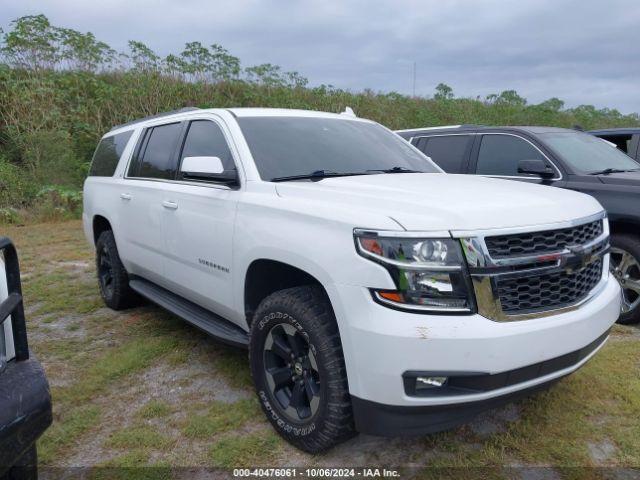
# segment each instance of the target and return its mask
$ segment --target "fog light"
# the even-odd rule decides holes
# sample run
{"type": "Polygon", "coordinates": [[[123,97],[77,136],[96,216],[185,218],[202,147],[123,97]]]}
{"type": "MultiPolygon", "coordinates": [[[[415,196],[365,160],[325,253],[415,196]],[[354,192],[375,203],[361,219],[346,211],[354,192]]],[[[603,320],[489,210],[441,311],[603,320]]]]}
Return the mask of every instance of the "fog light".
{"type": "Polygon", "coordinates": [[[416,391],[424,389],[437,388],[444,386],[446,384],[448,377],[416,377],[416,391]]]}

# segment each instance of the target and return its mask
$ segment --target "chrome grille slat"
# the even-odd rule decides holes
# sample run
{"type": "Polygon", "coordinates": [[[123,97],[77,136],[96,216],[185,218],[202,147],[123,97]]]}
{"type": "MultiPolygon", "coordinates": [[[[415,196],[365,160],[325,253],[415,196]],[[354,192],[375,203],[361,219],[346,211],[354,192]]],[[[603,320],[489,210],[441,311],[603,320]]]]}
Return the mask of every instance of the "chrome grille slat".
{"type": "Polygon", "coordinates": [[[609,227],[604,211],[585,218],[540,226],[538,230],[521,227],[492,230],[459,232],[459,236],[473,283],[478,313],[489,319],[502,322],[533,319],[570,311],[589,300],[603,288],[608,273],[609,257],[609,227]]]}
{"type": "Polygon", "coordinates": [[[603,231],[602,220],[592,222],[568,228],[554,230],[522,233],[509,235],[491,236],[485,237],[485,243],[488,251],[492,258],[499,258],[529,255],[536,255],[560,251],[569,246],[585,244],[601,235],[603,231]]]}
{"type": "Polygon", "coordinates": [[[496,289],[502,307],[502,311],[506,314],[532,312],[562,307],[572,304],[585,298],[588,294],[600,281],[602,274],[602,261],[599,259],[579,270],[571,272],[563,271],[538,275],[534,275],[510,279],[497,279],[496,284],[496,289]]]}

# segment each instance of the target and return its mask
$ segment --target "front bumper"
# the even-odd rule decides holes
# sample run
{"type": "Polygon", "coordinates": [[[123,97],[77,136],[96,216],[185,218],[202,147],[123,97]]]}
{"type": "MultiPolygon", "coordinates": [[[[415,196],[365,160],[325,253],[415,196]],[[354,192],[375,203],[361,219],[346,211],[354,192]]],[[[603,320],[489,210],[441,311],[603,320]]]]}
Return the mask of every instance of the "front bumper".
{"type": "Polygon", "coordinates": [[[42,368],[35,358],[32,357],[26,360],[9,362],[4,372],[0,373],[0,476],[18,461],[22,456],[34,443],[52,422],[51,400],[49,386],[42,368]]]}
{"type": "Polygon", "coordinates": [[[452,405],[411,407],[387,405],[352,397],[352,401],[356,430],[360,433],[387,437],[398,436],[416,436],[429,434],[453,428],[468,422],[482,412],[525,397],[534,393],[548,388],[559,379],[554,379],[538,385],[497,397],[485,400],[452,405]]]}
{"type": "MultiPolygon", "coordinates": [[[[606,339],[606,333],[619,317],[620,289],[613,277],[608,277],[602,291],[578,309],[546,317],[513,322],[496,322],[477,315],[423,315],[392,310],[374,302],[368,290],[357,286],[337,285],[333,293],[341,297],[336,310],[344,351],[350,390],[357,420],[374,413],[382,417],[384,412],[392,412],[393,424],[406,425],[408,430],[430,432],[437,415],[445,411],[445,417],[435,422],[444,428],[469,418],[478,412],[509,399],[513,395],[547,385],[579,368],[600,348],[606,339]],[[504,383],[494,383],[491,389],[450,392],[425,396],[408,395],[402,376],[411,371],[429,372],[433,375],[458,376],[473,375],[504,379],[504,383]],[[602,341],[587,354],[573,362],[557,364],[558,368],[549,370],[538,369],[532,377],[530,370],[540,364],[580,350],[595,343],[602,336],[602,341]],[[510,371],[527,372],[514,382],[505,379],[510,371]],[[400,418],[414,417],[404,423],[400,418]]],[[[357,422],[357,429],[374,433],[371,429],[374,423],[370,420],[357,422]]],[[[382,431],[392,431],[386,427],[382,431]]]]}

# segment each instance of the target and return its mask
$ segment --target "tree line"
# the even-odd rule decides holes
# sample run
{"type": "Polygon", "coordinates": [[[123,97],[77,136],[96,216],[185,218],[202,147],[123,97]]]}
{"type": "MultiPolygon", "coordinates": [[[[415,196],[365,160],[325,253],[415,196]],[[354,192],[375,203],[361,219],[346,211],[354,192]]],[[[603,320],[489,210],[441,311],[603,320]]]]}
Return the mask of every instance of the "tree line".
{"type": "Polygon", "coordinates": [[[73,29],[52,25],[44,14],[19,17],[11,23],[11,30],[5,33],[0,30],[2,37],[1,53],[5,64],[13,68],[28,70],[35,72],[69,70],[94,73],[117,72],[132,70],[149,73],[157,73],[185,81],[216,83],[223,81],[244,80],[248,82],[274,86],[304,87],[309,81],[296,71],[283,71],[280,66],[268,63],[242,68],[240,59],[218,44],[204,45],[198,41],[188,42],[180,53],[172,54],[162,57],[141,41],[129,40],[127,52],[118,52],[104,42],[100,41],[90,32],[83,33],[73,29]]]}
{"type": "Polygon", "coordinates": [[[563,100],[553,98],[533,105],[513,90],[507,90],[481,98],[458,98],[450,86],[440,82],[431,97],[413,97],[394,92],[377,92],[369,89],[353,92],[330,85],[310,86],[304,75],[267,63],[243,68],[240,60],[219,44],[206,45],[197,41],[186,43],[182,51],[162,57],[141,41],[129,41],[127,52],[118,52],[91,34],[53,25],[44,14],[16,18],[5,32],[0,30],[0,221],[17,221],[23,211],[43,209],[45,216],[56,216],[76,210],[81,198],[79,194],[94,149],[100,137],[114,125],[144,116],[187,106],[211,107],[263,107],[296,108],[338,112],[350,105],[359,116],[377,121],[393,129],[468,123],[492,125],[540,125],[593,128],[640,125],[638,114],[625,115],[614,109],[598,109],[590,104],[566,109],[563,100]]]}

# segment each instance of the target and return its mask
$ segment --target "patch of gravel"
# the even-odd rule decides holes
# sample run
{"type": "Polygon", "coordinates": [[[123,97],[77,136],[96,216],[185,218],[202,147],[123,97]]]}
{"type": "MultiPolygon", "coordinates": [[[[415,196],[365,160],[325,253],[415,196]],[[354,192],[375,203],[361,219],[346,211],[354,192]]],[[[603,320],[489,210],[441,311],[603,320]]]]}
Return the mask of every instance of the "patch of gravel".
{"type": "Polygon", "coordinates": [[[44,360],[39,358],[47,376],[47,380],[51,388],[52,387],[66,387],[72,385],[77,379],[76,375],[77,373],[75,369],[69,367],[64,362],[44,360]]]}
{"type": "Polygon", "coordinates": [[[516,480],[560,480],[563,478],[558,471],[548,466],[539,466],[525,465],[516,463],[511,465],[506,469],[505,473],[508,478],[516,480]]]}
{"type": "Polygon", "coordinates": [[[76,271],[80,271],[84,272],[84,271],[92,266],[88,261],[59,261],[54,263],[56,264],[54,265],[64,268],[68,270],[76,271]]]}
{"type": "Polygon", "coordinates": [[[624,325],[616,324],[609,338],[609,341],[615,341],[626,340],[630,338],[636,339],[640,339],[640,324],[630,325],[624,325]]]}
{"type": "Polygon", "coordinates": [[[602,426],[606,425],[614,420],[614,417],[605,414],[601,414],[599,415],[593,415],[588,417],[588,419],[589,423],[595,426],[602,426]]]}
{"type": "Polygon", "coordinates": [[[517,404],[511,403],[503,407],[482,413],[471,422],[467,426],[475,435],[483,439],[497,433],[505,432],[508,423],[519,420],[520,416],[520,408],[517,404]]]}
{"type": "Polygon", "coordinates": [[[640,476],[640,469],[636,468],[612,468],[602,472],[604,478],[618,480],[637,480],[640,476]]]}
{"type": "Polygon", "coordinates": [[[441,456],[442,452],[430,451],[425,450],[423,442],[415,438],[386,438],[360,434],[354,438],[340,445],[321,456],[315,458],[309,455],[302,455],[300,466],[311,463],[321,467],[343,466],[348,467],[392,466],[415,467],[428,465],[431,459],[441,456]]]}
{"type": "MultiPolygon", "coordinates": [[[[419,473],[435,459],[451,458],[453,462],[453,454],[444,450],[427,447],[423,438],[388,438],[360,434],[321,455],[311,455],[296,449],[290,445],[283,443],[283,450],[274,464],[280,465],[284,467],[328,467],[341,468],[354,467],[401,468],[406,469],[405,476],[411,476],[410,472],[419,473]]],[[[469,443],[469,451],[477,445],[469,443]]],[[[268,423],[265,428],[272,429],[268,423]]]]}
{"type": "Polygon", "coordinates": [[[171,403],[180,403],[183,396],[196,397],[202,402],[218,401],[226,403],[232,403],[242,399],[252,397],[249,391],[232,388],[221,375],[216,374],[214,365],[197,362],[189,362],[185,365],[175,366],[160,364],[144,371],[134,382],[146,385],[145,393],[147,397],[143,403],[152,399],[161,399],[171,403]]]}
{"type": "MultiPolygon", "coordinates": [[[[34,301],[29,302],[25,301],[24,312],[25,312],[25,316],[27,319],[31,318],[31,317],[33,313],[41,308],[43,304],[43,302],[32,302],[34,301]]],[[[24,282],[24,275],[20,276],[24,282]]]]}
{"type": "Polygon", "coordinates": [[[82,339],[87,337],[87,332],[84,326],[84,320],[88,315],[62,315],[58,316],[46,315],[35,317],[30,321],[35,323],[38,327],[29,331],[29,338],[36,343],[43,341],[47,341],[59,339],[82,339]]]}
{"type": "Polygon", "coordinates": [[[599,465],[603,465],[615,455],[617,448],[608,438],[602,441],[597,443],[588,442],[587,445],[590,457],[595,464],[599,465]]]}
{"type": "Polygon", "coordinates": [[[198,464],[212,443],[208,440],[199,441],[191,438],[188,442],[181,441],[182,435],[180,428],[187,416],[183,407],[190,402],[204,404],[216,401],[231,403],[241,399],[252,397],[251,392],[234,388],[227,383],[222,375],[216,373],[214,365],[210,363],[204,363],[195,359],[183,365],[176,366],[164,361],[154,365],[111,389],[109,395],[96,400],[102,411],[100,429],[82,437],[71,453],[61,462],[61,466],[91,466],[108,461],[122,454],[121,450],[112,449],[105,445],[110,435],[137,422],[142,422],[155,427],[159,432],[175,441],[174,447],[167,452],[158,454],[152,461],[168,460],[172,464],[183,463],[183,466],[198,464]],[[166,417],[144,420],[138,418],[137,413],[142,407],[152,400],[162,401],[173,406],[176,410],[166,417]]]}

